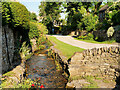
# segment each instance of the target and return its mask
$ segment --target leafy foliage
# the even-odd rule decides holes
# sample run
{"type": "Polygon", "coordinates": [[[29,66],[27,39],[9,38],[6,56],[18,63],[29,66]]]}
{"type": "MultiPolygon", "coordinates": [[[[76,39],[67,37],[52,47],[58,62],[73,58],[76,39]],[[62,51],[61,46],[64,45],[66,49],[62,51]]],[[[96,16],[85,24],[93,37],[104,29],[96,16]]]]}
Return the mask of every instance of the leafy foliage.
{"type": "Polygon", "coordinates": [[[35,38],[34,39],[39,37],[40,31],[39,31],[36,23],[32,22],[30,22],[30,28],[29,35],[30,40],[31,39],[35,38]]]}
{"type": "Polygon", "coordinates": [[[89,40],[93,40],[94,37],[93,34],[89,33],[86,35],[82,35],[78,37],[78,39],[89,40]]]}
{"type": "Polygon", "coordinates": [[[82,20],[85,26],[85,28],[88,32],[89,31],[95,30],[95,27],[97,23],[98,19],[98,17],[96,16],[91,15],[93,14],[87,14],[89,15],[85,15],[82,20]]]}
{"type": "Polygon", "coordinates": [[[30,79],[26,79],[24,80],[20,83],[19,84],[15,84],[13,88],[31,88],[31,85],[35,82],[30,79]]]}
{"type": "Polygon", "coordinates": [[[44,35],[42,35],[38,38],[37,43],[39,45],[43,45],[41,44],[45,43],[46,39],[44,35]]]}
{"type": "Polygon", "coordinates": [[[108,8],[105,18],[106,16],[107,23],[111,23],[109,24],[115,26],[115,25],[119,25],[120,20],[119,15],[120,17],[120,9],[119,11],[120,6],[120,2],[116,2],[118,3],[107,3],[111,5],[109,5],[109,10],[108,8]]]}
{"type": "Polygon", "coordinates": [[[12,15],[13,17],[12,22],[14,26],[15,27],[19,27],[17,26],[21,27],[21,26],[26,29],[29,29],[29,13],[26,7],[18,2],[10,2],[10,4],[12,15]]]}
{"type": "Polygon", "coordinates": [[[2,2],[2,17],[3,25],[9,24],[10,26],[15,27],[19,27],[20,29],[20,27],[24,29],[29,29],[29,13],[26,7],[18,2],[2,2]]]}
{"type": "Polygon", "coordinates": [[[98,18],[97,15],[94,14],[98,14],[98,9],[99,11],[100,5],[103,3],[101,2],[70,2],[66,4],[68,5],[66,6],[67,10],[66,12],[68,12],[67,23],[67,25],[70,25],[73,30],[79,29],[80,30],[86,29],[88,31],[95,30],[95,25],[98,18]]]}
{"type": "Polygon", "coordinates": [[[120,10],[118,11],[113,15],[112,19],[113,25],[118,25],[120,22],[120,10]]]}
{"type": "Polygon", "coordinates": [[[37,21],[37,15],[36,14],[32,12],[33,13],[29,12],[30,16],[30,20],[33,21],[37,21]]]}
{"type": "Polygon", "coordinates": [[[31,57],[32,53],[30,53],[31,49],[27,46],[29,45],[26,45],[26,42],[23,42],[22,47],[21,46],[19,53],[20,51],[21,58],[24,60],[26,60],[31,57]]]}
{"type": "Polygon", "coordinates": [[[107,36],[109,37],[113,36],[114,32],[115,31],[113,27],[110,27],[107,31],[107,36]]]}
{"type": "Polygon", "coordinates": [[[48,34],[48,30],[46,26],[41,23],[37,23],[38,29],[40,32],[41,30],[41,33],[45,35],[46,34],[48,34]]]}
{"type": "Polygon", "coordinates": [[[10,13],[11,15],[10,7],[8,2],[2,2],[2,23],[3,27],[4,25],[9,23],[11,21],[11,17],[10,13]]]}
{"type": "Polygon", "coordinates": [[[47,27],[44,25],[40,23],[32,22],[30,22],[30,26],[29,37],[31,39],[35,39],[39,37],[41,37],[42,33],[44,35],[48,33],[47,27]]]}
{"type": "Polygon", "coordinates": [[[46,25],[48,30],[52,30],[53,24],[54,21],[59,20],[61,11],[60,6],[61,8],[61,2],[41,2],[41,5],[39,6],[40,12],[39,14],[42,18],[43,16],[42,22],[45,26],[46,25]]]}

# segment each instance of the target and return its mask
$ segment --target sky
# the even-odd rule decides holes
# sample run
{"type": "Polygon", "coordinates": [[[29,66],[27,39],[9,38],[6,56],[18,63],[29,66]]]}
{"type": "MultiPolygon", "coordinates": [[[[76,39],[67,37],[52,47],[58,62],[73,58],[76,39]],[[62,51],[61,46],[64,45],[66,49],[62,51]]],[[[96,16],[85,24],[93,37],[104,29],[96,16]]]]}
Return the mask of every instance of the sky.
{"type": "MultiPolygon", "coordinates": [[[[39,14],[39,8],[40,2],[43,0],[26,0],[28,1],[22,0],[18,0],[19,2],[25,6],[26,6],[27,9],[31,12],[32,12],[36,13],[37,17],[39,14]]],[[[63,13],[61,13],[61,18],[64,19],[65,19],[65,14],[63,13]]]]}
{"type": "Polygon", "coordinates": [[[36,1],[32,0],[29,2],[21,0],[18,1],[23,4],[25,6],[26,6],[27,9],[31,12],[37,13],[35,14],[38,15],[39,15],[39,9],[40,1],[42,0],[36,1]]]}
{"type": "MultiPolygon", "coordinates": [[[[37,13],[36,14],[38,17],[39,13],[39,6],[41,1],[44,1],[42,0],[17,0],[24,5],[24,7],[25,5],[27,9],[31,12],[37,13]]],[[[65,19],[65,15],[66,15],[68,14],[61,13],[60,16],[61,14],[61,19],[65,19]]],[[[103,0],[106,1],[108,0],[103,0]]]]}

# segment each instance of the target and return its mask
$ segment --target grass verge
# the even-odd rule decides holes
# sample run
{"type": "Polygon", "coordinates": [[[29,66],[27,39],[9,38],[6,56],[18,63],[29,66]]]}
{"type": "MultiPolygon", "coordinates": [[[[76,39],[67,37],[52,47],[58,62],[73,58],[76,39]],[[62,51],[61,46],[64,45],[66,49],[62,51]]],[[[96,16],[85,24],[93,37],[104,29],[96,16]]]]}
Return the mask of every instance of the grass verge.
{"type": "Polygon", "coordinates": [[[50,41],[54,42],[56,44],[55,47],[57,49],[61,51],[62,55],[67,56],[65,57],[69,58],[76,52],[82,52],[84,49],[70,45],[58,40],[58,39],[55,38],[57,37],[51,36],[47,37],[51,40],[50,41]]]}
{"type": "Polygon", "coordinates": [[[112,44],[117,42],[115,40],[105,41],[100,42],[93,40],[86,40],[75,38],[74,39],[86,42],[90,43],[103,44],[112,44]]]}

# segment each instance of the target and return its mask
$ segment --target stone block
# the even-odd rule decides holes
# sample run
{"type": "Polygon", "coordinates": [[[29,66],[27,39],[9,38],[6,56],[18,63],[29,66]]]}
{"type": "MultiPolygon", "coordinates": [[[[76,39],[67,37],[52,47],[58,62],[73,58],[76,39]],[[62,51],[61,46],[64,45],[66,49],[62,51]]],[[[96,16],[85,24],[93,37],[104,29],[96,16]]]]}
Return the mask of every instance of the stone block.
{"type": "Polygon", "coordinates": [[[83,60],[84,57],[82,53],[76,52],[71,58],[71,64],[73,62],[77,62],[79,60],[83,60]]]}

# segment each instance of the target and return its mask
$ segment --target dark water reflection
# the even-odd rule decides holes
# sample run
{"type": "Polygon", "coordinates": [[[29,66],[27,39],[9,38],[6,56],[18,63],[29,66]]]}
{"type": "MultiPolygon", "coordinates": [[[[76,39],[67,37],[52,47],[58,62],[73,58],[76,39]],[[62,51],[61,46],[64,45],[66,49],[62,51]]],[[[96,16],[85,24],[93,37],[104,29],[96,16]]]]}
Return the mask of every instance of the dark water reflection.
{"type": "Polygon", "coordinates": [[[37,83],[43,84],[45,88],[63,88],[65,87],[65,83],[67,83],[67,81],[63,76],[61,72],[61,71],[56,70],[56,66],[54,60],[50,58],[48,58],[46,54],[41,54],[38,56],[32,56],[30,60],[28,60],[26,64],[28,77],[29,78],[33,80],[35,80],[39,82],[37,83]]]}

